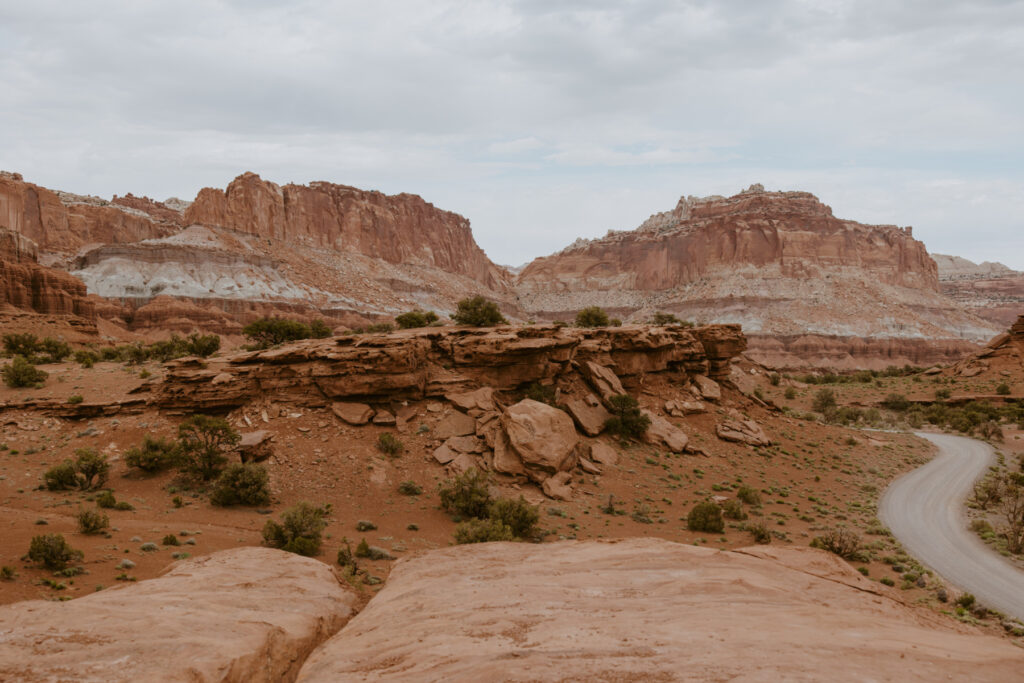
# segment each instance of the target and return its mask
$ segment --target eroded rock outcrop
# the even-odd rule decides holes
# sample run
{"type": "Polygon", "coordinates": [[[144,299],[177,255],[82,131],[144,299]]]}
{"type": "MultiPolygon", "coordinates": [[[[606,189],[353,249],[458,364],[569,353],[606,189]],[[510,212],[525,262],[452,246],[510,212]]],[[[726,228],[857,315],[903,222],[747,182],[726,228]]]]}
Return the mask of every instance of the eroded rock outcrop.
{"type": "Polygon", "coordinates": [[[941,291],[966,309],[999,326],[1011,325],[1024,308],[1024,273],[1012,269],[1000,263],[987,262],[976,264],[960,257],[937,254],[932,254],[937,264],[941,291]]]}
{"type": "Polygon", "coordinates": [[[712,326],[694,329],[635,326],[601,329],[562,328],[554,326],[475,328],[435,328],[300,342],[272,350],[242,353],[209,360],[183,359],[169,364],[164,382],[155,390],[153,402],[160,407],[195,412],[231,410],[269,393],[279,400],[323,407],[333,402],[436,398],[489,386],[496,390],[510,390],[533,382],[575,373],[600,372],[611,394],[625,392],[622,382],[637,382],[644,374],[658,372],[709,373],[714,368],[729,375],[727,353],[739,354],[745,347],[745,340],[738,326],[712,326]],[[705,350],[701,337],[716,339],[712,357],[705,350]]]}
{"type": "Polygon", "coordinates": [[[980,342],[993,334],[992,324],[973,315],[940,294],[937,267],[908,227],[866,225],[836,218],[815,196],[801,192],[769,192],[754,187],[730,198],[682,198],[675,210],[657,215],[634,231],[614,232],[599,240],[582,240],[556,254],[533,261],[520,274],[516,285],[524,308],[536,316],[563,319],[588,305],[598,305],[620,316],[642,321],[659,309],[687,319],[741,323],[748,335],[768,338],[819,335],[828,338],[898,339],[921,348],[915,354],[923,360],[932,341],[980,342]]]}
{"type": "Polygon", "coordinates": [[[385,588],[337,635],[312,654],[302,669],[299,681],[390,680],[765,680],[878,679],[934,681],[947,678],[992,681],[1013,680],[1024,665],[1024,653],[1012,644],[904,605],[833,555],[808,548],[751,548],[728,552],[652,539],[531,544],[491,543],[443,549],[396,563],[385,588]]]}
{"type": "Polygon", "coordinates": [[[294,680],[304,659],[316,646],[338,631],[351,616],[356,600],[353,592],[342,588],[324,563],[279,550],[249,547],[223,551],[177,564],[163,577],[107,590],[68,602],[28,601],[0,607],[0,679],[14,681],[178,681],[254,683],[294,680]]]}

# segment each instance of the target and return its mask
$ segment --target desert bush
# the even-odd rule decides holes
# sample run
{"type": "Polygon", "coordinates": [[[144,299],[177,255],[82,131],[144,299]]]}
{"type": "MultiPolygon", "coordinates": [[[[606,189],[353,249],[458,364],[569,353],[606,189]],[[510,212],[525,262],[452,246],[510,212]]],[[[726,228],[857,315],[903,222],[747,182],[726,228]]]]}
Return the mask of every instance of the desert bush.
{"type": "Polygon", "coordinates": [[[189,335],[188,340],[189,352],[193,355],[203,357],[208,357],[219,351],[221,344],[221,339],[217,334],[203,335],[193,333],[189,335]]]}
{"type": "Polygon", "coordinates": [[[84,401],[84,397],[79,394],[74,394],[67,399],[67,403],[74,405],[80,404],[84,401]]]}
{"type": "Polygon", "coordinates": [[[1008,383],[1002,381],[996,388],[996,393],[999,395],[1009,395],[1011,392],[1011,388],[1008,383]]]}
{"type": "Polygon", "coordinates": [[[983,423],[977,426],[978,435],[985,439],[993,441],[1003,441],[1003,436],[1002,429],[997,421],[991,420],[983,423]]]}
{"type": "Polygon", "coordinates": [[[575,319],[575,326],[586,328],[605,327],[609,326],[609,318],[606,312],[598,306],[591,306],[583,309],[578,312],[575,319]]]}
{"type": "Polygon", "coordinates": [[[767,544],[771,542],[771,534],[763,520],[745,525],[745,529],[750,532],[755,542],[759,544],[767,544]]]}
{"type": "Polygon", "coordinates": [[[661,326],[681,326],[690,328],[694,327],[694,323],[690,321],[686,321],[679,318],[673,314],[661,312],[654,313],[649,322],[654,325],[661,326]]]}
{"type": "Polygon", "coordinates": [[[421,495],[423,488],[411,480],[407,480],[400,483],[398,490],[402,495],[412,496],[421,495]]]}
{"type": "Polygon", "coordinates": [[[80,364],[84,368],[92,368],[95,363],[99,360],[99,356],[96,352],[89,350],[79,350],[74,352],[73,357],[74,361],[80,364]]]}
{"type": "Polygon", "coordinates": [[[10,333],[3,335],[2,339],[4,351],[4,355],[9,357],[20,356],[27,358],[34,356],[37,352],[39,348],[39,340],[35,334],[27,333],[10,333]]]}
{"type": "Polygon", "coordinates": [[[810,544],[813,547],[831,552],[844,559],[855,559],[861,547],[860,537],[853,531],[844,527],[836,527],[825,531],[822,535],[815,537],[810,544]]]}
{"type": "Polygon", "coordinates": [[[3,377],[4,383],[8,386],[14,388],[22,388],[35,386],[44,382],[48,376],[48,373],[35,367],[23,356],[17,354],[13,360],[0,371],[3,377]]]}
{"type": "Polygon", "coordinates": [[[1007,540],[1007,549],[1013,553],[1020,553],[1024,548],[1024,474],[1011,472],[1004,475],[1001,490],[1000,510],[1007,524],[1004,534],[1007,540]]]}
{"type": "Polygon", "coordinates": [[[98,507],[108,509],[116,508],[117,502],[115,496],[111,491],[107,490],[102,492],[97,496],[95,501],[98,507]]]}
{"type": "Polygon", "coordinates": [[[827,388],[823,388],[816,393],[812,404],[812,409],[817,412],[821,413],[825,413],[835,408],[837,404],[834,390],[827,388]]]}
{"type": "Polygon", "coordinates": [[[613,416],[605,424],[606,430],[624,440],[629,439],[639,439],[643,437],[650,425],[650,418],[642,412],[636,399],[626,394],[612,396],[609,400],[609,409],[613,416]]]}
{"type": "Polygon", "coordinates": [[[747,519],[747,514],[744,510],[741,501],[734,499],[730,499],[725,501],[722,507],[722,513],[725,518],[736,520],[743,520],[747,519]]]}
{"type": "Polygon", "coordinates": [[[706,501],[697,504],[691,509],[687,517],[687,522],[688,528],[692,531],[699,531],[713,533],[721,533],[724,529],[724,521],[722,516],[722,512],[718,505],[710,501],[706,501]]]}
{"type": "Polygon", "coordinates": [[[263,318],[245,326],[242,331],[244,336],[248,338],[256,348],[263,349],[287,342],[310,338],[313,334],[310,326],[298,321],[281,318],[263,318]]]}
{"type": "Polygon", "coordinates": [[[906,397],[901,394],[895,393],[890,393],[881,403],[882,406],[890,410],[901,412],[905,411],[912,405],[906,397]]]}
{"type": "Polygon", "coordinates": [[[796,398],[797,392],[794,387],[787,387],[784,393],[784,397],[788,400],[792,400],[796,398]]]}
{"type": "Polygon", "coordinates": [[[402,451],[404,447],[403,442],[390,432],[383,432],[378,437],[376,447],[381,452],[389,456],[394,457],[398,456],[402,451]]]}
{"type": "Polygon", "coordinates": [[[955,602],[955,604],[966,609],[970,609],[975,605],[976,599],[974,595],[970,593],[965,593],[960,595],[955,602]]]}
{"type": "Polygon", "coordinates": [[[326,525],[324,518],[329,511],[306,502],[301,502],[282,513],[281,521],[268,520],[263,529],[263,541],[265,545],[302,555],[315,556],[320,552],[322,532],[326,525]]]}
{"type": "Polygon", "coordinates": [[[309,325],[310,335],[313,338],[320,339],[332,336],[333,332],[331,328],[321,319],[316,319],[309,325]]]}
{"type": "Polygon", "coordinates": [[[477,468],[470,468],[453,479],[448,480],[440,485],[439,490],[440,501],[443,509],[450,513],[464,517],[486,517],[491,500],[489,488],[489,477],[477,468]]]}
{"type": "Polygon", "coordinates": [[[756,506],[761,504],[761,497],[759,492],[755,489],[747,485],[742,485],[737,491],[736,498],[746,504],[752,506],[756,506]]]}
{"type": "Polygon", "coordinates": [[[8,565],[3,565],[0,569],[0,580],[7,581],[13,581],[17,577],[18,573],[16,569],[12,566],[8,565]]]}
{"type": "Polygon", "coordinates": [[[515,538],[532,538],[537,534],[540,515],[538,506],[532,505],[521,496],[517,499],[500,498],[491,502],[488,508],[488,518],[499,522],[510,530],[515,538]]]}
{"type": "Polygon", "coordinates": [[[773,386],[779,386],[781,382],[781,374],[774,372],[768,374],[769,383],[773,386]]]}
{"type": "Polygon", "coordinates": [[[180,453],[179,466],[188,473],[208,481],[218,475],[226,462],[225,451],[239,442],[241,436],[224,419],[198,414],[190,417],[179,425],[179,449],[180,453]]]}
{"type": "Polygon", "coordinates": [[[497,519],[483,519],[473,518],[457,525],[454,533],[456,544],[466,544],[505,541],[511,541],[516,538],[510,528],[497,519]]]}
{"type": "Polygon", "coordinates": [[[262,466],[254,463],[232,464],[220,474],[210,498],[211,504],[219,506],[244,505],[266,505],[270,503],[269,476],[267,470],[262,466]]]}
{"type": "Polygon", "coordinates": [[[45,337],[39,345],[39,352],[43,361],[53,363],[59,363],[72,354],[72,349],[68,343],[49,337],[45,337]]]}
{"type": "Polygon", "coordinates": [[[952,390],[948,388],[940,388],[935,391],[935,398],[938,400],[942,400],[950,398],[952,393],[952,390]]]}
{"type": "Polygon", "coordinates": [[[970,524],[970,529],[977,534],[982,535],[994,533],[994,530],[991,524],[985,519],[973,519],[970,524]]]}
{"type": "Polygon", "coordinates": [[[427,327],[439,319],[436,313],[432,311],[424,311],[417,309],[396,316],[395,321],[400,329],[407,329],[427,327]]]}
{"type": "Polygon", "coordinates": [[[81,560],[85,556],[82,552],[73,548],[66,540],[62,534],[46,534],[33,537],[30,542],[30,546],[27,556],[31,561],[53,571],[64,570],[69,563],[81,560]]]}
{"type": "Polygon", "coordinates": [[[556,389],[554,385],[546,385],[535,381],[528,385],[525,391],[525,398],[533,400],[553,406],[555,405],[556,397],[556,389]]]}
{"type": "Polygon", "coordinates": [[[458,302],[456,312],[452,315],[452,319],[456,324],[481,327],[504,324],[508,322],[500,312],[497,304],[481,296],[476,296],[471,298],[464,299],[458,302]]]}
{"type": "Polygon", "coordinates": [[[94,510],[82,509],[78,513],[76,518],[80,534],[92,535],[101,533],[109,527],[109,520],[108,516],[94,510]]]}
{"type": "Polygon", "coordinates": [[[391,332],[395,329],[391,323],[384,322],[372,324],[366,327],[365,332],[370,333],[375,333],[386,334],[391,332]]]}
{"type": "Polygon", "coordinates": [[[130,467],[134,467],[147,472],[154,472],[174,466],[179,456],[179,448],[177,443],[169,439],[146,435],[141,445],[130,448],[124,454],[125,463],[130,467]]]}
{"type": "Polygon", "coordinates": [[[106,482],[109,472],[109,464],[105,456],[90,448],[83,448],[75,451],[76,457],[73,461],[69,459],[49,469],[44,473],[43,477],[47,490],[67,490],[72,489],[91,490],[99,488],[106,482]]]}
{"type": "Polygon", "coordinates": [[[167,546],[181,546],[180,542],[177,537],[173,534],[167,534],[162,538],[161,544],[167,546]]]}

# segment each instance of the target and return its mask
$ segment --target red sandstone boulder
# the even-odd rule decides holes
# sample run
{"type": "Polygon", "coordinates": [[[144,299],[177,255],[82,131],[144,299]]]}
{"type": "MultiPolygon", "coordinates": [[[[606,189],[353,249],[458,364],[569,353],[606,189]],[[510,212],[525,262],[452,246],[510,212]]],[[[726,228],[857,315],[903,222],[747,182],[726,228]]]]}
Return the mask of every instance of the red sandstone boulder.
{"type": "Polygon", "coordinates": [[[376,412],[368,405],[360,403],[335,402],[331,404],[331,409],[334,414],[348,424],[357,426],[367,424],[376,412]]]}
{"type": "Polygon", "coordinates": [[[557,472],[568,472],[576,465],[576,446],[579,440],[571,418],[564,411],[530,399],[526,399],[506,409],[501,419],[511,450],[515,452],[529,476],[539,483],[557,472]]]}
{"type": "Polygon", "coordinates": [[[752,420],[742,419],[727,419],[716,425],[716,434],[720,439],[732,442],[743,443],[754,446],[766,446],[771,445],[771,441],[764,432],[761,426],[752,420]]]}
{"type": "Polygon", "coordinates": [[[606,423],[612,416],[594,395],[587,393],[584,397],[573,396],[563,401],[563,406],[583,433],[589,436],[598,436],[603,430],[606,423]]]}
{"type": "Polygon", "coordinates": [[[650,419],[650,425],[644,435],[643,440],[647,443],[658,446],[663,446],[675,453],[681,453],[686,450],[688,443],[688,436],[681,430],[663,418],[648,411],[643,411],[650,419]]]}

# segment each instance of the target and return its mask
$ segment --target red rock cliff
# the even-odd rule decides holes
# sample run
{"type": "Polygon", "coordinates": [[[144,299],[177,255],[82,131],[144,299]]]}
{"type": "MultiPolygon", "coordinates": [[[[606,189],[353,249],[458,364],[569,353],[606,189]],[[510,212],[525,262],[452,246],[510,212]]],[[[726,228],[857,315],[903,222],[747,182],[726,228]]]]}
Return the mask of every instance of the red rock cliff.
{"type": "Polygon", "coordinates": [[[31,312],[48,315],[77,316],[90,320],[96,316],[92,302],[86,299],[86,287],[80,280],[62,271],[41,266],[36,261],[36,247],[35,243],[16,232],[0,227],[0,307],[7,306],[31,312]]]}
{"type": "Polygon", "coordinates": [[[225,191],[205,187],[185,213],[186,222],[221,227],[268,238],[342,252],[356,252],[392,263],[421,264],[470,277],[493,290],[508,289],[507,274],[493,264],[474,241],[468,220],[457,214],[438,209],[416,195],[404,194],[392,196],[324,182],[314,182],[307,186],[290,184],[282,186],[263,180],[253,172],[236,177],[225,191]]]}

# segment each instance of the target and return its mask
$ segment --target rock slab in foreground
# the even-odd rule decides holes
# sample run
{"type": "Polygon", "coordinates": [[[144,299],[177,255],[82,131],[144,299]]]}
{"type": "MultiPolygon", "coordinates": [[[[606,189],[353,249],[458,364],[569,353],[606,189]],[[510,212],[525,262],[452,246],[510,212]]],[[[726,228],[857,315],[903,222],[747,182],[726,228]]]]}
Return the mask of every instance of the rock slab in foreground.
{"type": "Polygon", "coordinates": [[[109,589],[67,602],[27,601],[0,608],[0,681],[110,681],[271,682],[294,680],[306,655],[348,621],[355,601],[354,594],[340,587],[327,564],[278,550],[248,547],[223,551],[178,564],[162,577],[119,588],[109,589]]]}
{"type": "Polygon", "coordinates": [[[1012,645],[930,613],[898,603],[833,555],[807,548],[752,548],[728,553],[655,539],[631,539],[615,542],[567,542],[541,545],[494,543],[448,548],[397,563],[385,588],[341,632],[314,652],[300,672],[302,683],[368,680],[520,681],[827,680],[945,680],[1004,681],[1017,679],[1024,664],[1024,652],[1012,645]]]}

